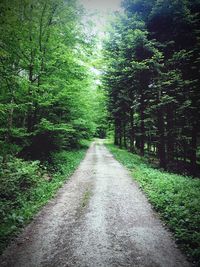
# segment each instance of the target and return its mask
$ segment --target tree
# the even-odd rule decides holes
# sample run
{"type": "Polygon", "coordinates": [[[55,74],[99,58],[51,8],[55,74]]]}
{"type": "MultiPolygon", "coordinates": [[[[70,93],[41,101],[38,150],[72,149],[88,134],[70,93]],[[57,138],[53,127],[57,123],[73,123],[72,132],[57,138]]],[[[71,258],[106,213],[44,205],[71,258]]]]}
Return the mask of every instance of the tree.
{"type": "MultiPolygon", "coordinates": [[[[0,22],[2,35],[0,47],[1,60],[0,65],[1,89],[1,113],[0,117],[1,135],[2,155],[5,161],[8,154],[19,155],[28,158],[46,158],[53,149],[69,148],[76,147],[82,138],[89,138],[96,132],[97,124],[95,105],[102,97],[94,83],[90,68],[92,55],[95,48],[95,37],[88,38],[81,20],[82,11],[75,1],[67,0],[38,0],[6,1],[2,0],[0,5],[1,13],[0,22]]],[[[99,119],[101,115],[99,110],[99,119]]]]}
{"type": "Polygon", "coordinates": [[[127,146],[131,151],[139,151],[141,155],[148,153],[158,157],[160,167],[172,170],[181,170],[195,175],[197,169],[197,155],[199,135],[199,92],[198,88],[199,82],[199,11],[199,2],[182,0],[177,1],[171,0],[164,1],[124,0],[123,5],[125,12],[124,16],[118,15],[112,24],[109,38],[106,42],[105,48],[108,68],[105,77],[105,86],[109,93],[109,106],[115,128],[115,143],[122,145],[121,138],[125,134],[123,145],[127,146]],[[190,160],[190,167],[187,165],[190,160]]]}

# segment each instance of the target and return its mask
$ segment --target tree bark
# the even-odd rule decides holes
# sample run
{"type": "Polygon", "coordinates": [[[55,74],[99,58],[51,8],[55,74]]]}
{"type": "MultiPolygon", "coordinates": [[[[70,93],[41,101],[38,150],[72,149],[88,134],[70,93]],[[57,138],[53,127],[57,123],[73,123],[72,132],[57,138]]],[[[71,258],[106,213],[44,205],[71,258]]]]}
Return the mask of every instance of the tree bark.
{"type": "Polygon", "coordinates": [[[174,136],[173,132],[174,126],[174,117],[173,106],[171,105],[169,105],[167,109],[167,138],[166,142],[167,148],[167,159],[169,163],[174,161],[174,136]]]}
{"type": "Polygon", "coordinates": [[[118,130],[119,128],[118,121],[116,118],[114,124],[115,128],[114,139],[114,143],[115,145],[119,145],[119,137],[118,130]]]}
{"type": "Polygon", "coordinates": [[[143,89],[141,89],[140,107],[140,117],[141,121],[140,128],[140,135],[141,133],[140,140],[140,152],[141,156],[144,156],[144,152],[145,138],[145,132],[144,117],[145,104],[144,103],[144,96],[143,89]]]}
{"type": "MultiPolygon", "coordinates": [[[[33,46],[32,33],[32,29],[33,17],[32,19],[33,13],[33,6],[31,3],[30,8],[30,16],[29,35],[30,53],[29,71],[29,92],[28,92],[30,100],[31,101],[32,95],[32,86],[34,82],[33,76],[34,64],[34,59],[33,46]]],[[[27,131],[30,132],[32,131],[32,109],[31,102],[30,103],[28,108],[27,117],[27,131]]]]}
{"type": "Polygon", "coordinates": [[[166,158],[165,145],[164,128],[164,123],[163,112],[162,107],[159,111],[158,118],[158,152],[159,164],[160,168],[166,168],[166,158]]]}
{"type": "Polygon", "coordinates": [[[194,176],[196,174],[197,166],[197,125],[195,123],[192,125],[192,129],[191,136],[192,137],[190,145],[191,149],[190,150],[190,159],[191,171],[194,176]]]}
{"type": "Polygon", "coordinates": [[[127,144],[126,135],[126,123],[127,122],[123,121],[123,143],[125,148],[127,148],[127,144]]]}
{"type": "Polygon", "coordinates": [[[130,134],[130,151],[133,152],[134,152],[134,145],[135,137],[134,122],[134,117],[133,110],[131,107],[130,112],[130,127],[131,125],[130,134]]]}
{"type": "Polygon", "coordinates": [[[159,106],[157,114],[158,132],[158,154],[159,164],[160,168],[166,169],[166,159],[165,142],[165,131],[164,116],[164,112],[163,107],[160,102],[160,100],[162,92],[159,89],[158,96],[158,105],[160,105],[160,108],[159,106]]]}

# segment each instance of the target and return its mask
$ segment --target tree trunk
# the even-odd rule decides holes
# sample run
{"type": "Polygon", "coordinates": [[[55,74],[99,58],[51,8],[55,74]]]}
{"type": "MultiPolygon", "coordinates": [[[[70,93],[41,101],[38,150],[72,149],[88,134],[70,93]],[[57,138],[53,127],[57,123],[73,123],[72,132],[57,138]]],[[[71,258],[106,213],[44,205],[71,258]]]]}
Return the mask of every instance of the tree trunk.
{"type": "Polygon", "coordinates": [[[115,130],[114,143],[115,145],[119,145],[119,121],[116,117],[115,120],[115,130]]]}
{"type": "Polygon", "coordinates": [[[140,113],[141,121],[140,130],[141,134],[140,139],[140,153],[143,157],[144,156],[144,152],[145,136],[145,132],[144,117],[144,112],[145,108],[144,101],[144,94],[142,89],[141,91],[140,106],[140,113]]]}
{"type": "Polygon", "coordinates": [[[130,134],[130,151],[133,152],[134,150],[135,133],[134,126],[134,117],[133,110],[131,107],[130,112],[130,127],[131,125],[130,134]]]}
{"type": "Polygon", "coordinates": [[[192,127],[191,137],[192,137],[190,145],[191,149],[190,150],[190,159],[191,171],[194,176],[196,174],[197,164],[197,128],[196,124],[193,124],[192,127]]]}
{"type": "Polygon", "coordinates": [[[164,126],[164,122],[163,109],[162,106],[159,110],[158,115],[158,152],[159,164],[160,168],[166,168],[166,161],[165,144],[165,137],[164,135],[165,131],[164,126]]]}
{"type": "Polygon", "coordinates": [[[114,140],[114,144],[116,145],[120,144],[118,142],[118,135],[117,126],[115,123],[115,127],[114,140]]]}
{"type": "Polygon", "coordinates": [[[174,126],[174,117],[173,106],[171,105],[169,105],[167,109],[167,138],[166,142],[167,148],[167,158],[169,163],[174,161],[174,136],[173,132],[174,126]]]}
{"type": "Polygon", "coordinates": [[[151,140],[150,136],[148,136],[147,141],[147,149],[149,155],[151,152],[151,140]]]}
{"type": "MultiPolygon", "coordinates": [[[[13,109],[14,100],[13,96],[12,96],[10,104],[11,104],[11,107],[9,111],[8,120],[8,126],[7,131],[5,135],[5,139],[4,140],[5,144],[9,144],[11,137],[11,132],[13,125],[13,119],[14,107],[13,109]]],[[[7,162],[7,155],[8,155],[7,151],[3,154],[3,159],[2,161],[5,165],[7,162]]]]}
{"type": "Polygon", "coordinates": [[[30,103],[28,107],[27,118],[27,131],[30,132],[32,131],[32,108],[31,104],[32,98],[32,90],[33,90],[32,86],[34,82],[33,80],[34,60],[33,46],[32,41],[33,43],[32,33],[32,29],[33,11],[33,5],[30,5],[30,10],[29,33],[30,50],[30,54],[29,71],[29,92],[28,92],[30,100],[30,103]]]}
{"type": "Polygon", "coordinates": [[[127,148],[126,134],[126,123],[127,122],[123,121],[123,143],[125,148],[127,148]]]}

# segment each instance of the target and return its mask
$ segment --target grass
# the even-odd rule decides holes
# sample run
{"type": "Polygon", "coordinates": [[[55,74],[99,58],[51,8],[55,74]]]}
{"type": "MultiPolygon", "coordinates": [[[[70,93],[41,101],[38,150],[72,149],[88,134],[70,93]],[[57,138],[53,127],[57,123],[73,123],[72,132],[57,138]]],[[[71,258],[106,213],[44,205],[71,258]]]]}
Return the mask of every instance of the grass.
{"type": "Polygon", "coordinates": [[[15,158],[11,158],[9,162],[4,166],[0,166],[0,182],[1,186],[0,193],[1,200],[0,201],[0,251],[1,253],[13,238],[19,233],[23,226],[27,224],[40,209],[55,195],[57,191],[73,173],[83,158],[89,143],[84,143],[81,149],[70,151],[63,151],[52,154],[52,160],[51,165],[45,165],[48,167],[41,166],[39,161],[24,161],[21,159],[15,158]]]}
{"type": "Polygon", "coordinates": [[[84,194],[82,201],[82,205],[81,203],[82,208],[86,207],[88,205],[90,197],[91,197],[91,192],[88,188],[84,194]]]}
{"type": "Polygon", "coordinates": [[[200,179],[196,179],[189,177],[173,174],[156,169],[149,165],[146,159],[110,144],[106,145],[116,159],[129,169],[133,177],[146,194],[149,200],[155,209],[157,211],[173,233],[177,243],[181,249],[185,252],[189,259],[195,262],[196,266],[200,266],[200,179]]]}

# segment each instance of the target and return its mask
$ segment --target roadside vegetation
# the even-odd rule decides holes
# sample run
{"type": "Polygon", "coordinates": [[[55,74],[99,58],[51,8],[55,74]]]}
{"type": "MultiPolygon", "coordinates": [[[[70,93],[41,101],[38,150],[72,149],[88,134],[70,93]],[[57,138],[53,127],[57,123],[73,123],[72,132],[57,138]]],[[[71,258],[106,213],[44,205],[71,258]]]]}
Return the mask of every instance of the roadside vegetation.
{"type": "MultiPolygon", "coordinates": [[[[0,147],[0,217],[2,250],[9,241],[55,193],[75,169],[83,157],[87,146],[82,145],[82,140],[90,140],[94,137],[106,138],[107,131],[114,132],[114,143],[140,156],[109,146],[117,158],[127,167],[134,170],[134,176],[148,195],[155,208],[159,211],[174,233],[177,240],[189,255],[196,260],[200,255],[198,248],[200,242],[199,229],[199,180],[191,178],[200,176],[200,92],[199,88],[200,48],[199,44],[200,6],[199,1],[180,0],[176,1],[172,0],[122,0],[123,12],[116,12],[108,29],[99,35],[95,33],[94,22],[85,12],[78,0],[0,0],[0,7],[0,147]],[[146,155],[161,169],[153,169],[147,162],[146,155]],[[188,175],[187,177],[170,174],[161,170],[188,175]]],[[[83,206],[87,204],[87,194],[83,206]]]]}
{"type": "Polygon", "coordinates": [[[190,258],[196,261],[199,267],[200,249],[200,179],[200,153],[200,95],[199,84],[200,48],[199,44],[200,6],[199,1],[180,0],[176,1],[170,0],[163,1],[155,0],[123,0],[122,5],[125,13],[116,13],[110,23],[104,42],[104,51],[105,71],[103,77],[103,84],[108,93],[108,106],[110,123],[113,130],[113,141],[116,146],[107,145],[116,158],[129,169],[154,206],[173,233],[177,242],[190,258]]]}
{"type": "Polygon", "coordinates": [[[90,22],[83,21],[84,11],[77,1],[65,0],[21,0],[1,0],[0,5],[1,14],[0,19],[0,102],[0,200],[0,235],[1,251],[10,240],[33,216],[55,193],[56,191],[77,167],[84,155],[87,146],[82,144],[82,140],[90,140],[94,136],[105,135],[106,125],[105,121],[106,113],[104,92],[96,82],[98,78],[95,69],[95,63],[98,52],[96,38],[92,31],[90,22]]]}
{"type": "Polygon", "coordinates": [[[149,162],[148,164],[148,159],[131,153],[124,149],[121,149],[111,144],[107,144],[108,149],[111,151],[115,158],[130,170],[131,174],[145,193],[152,204],[156,211],[158,211],[161,217],[173,233],[177,243],[180,247],[192,261],[196,261],[197,267],[200,263],[200,208],[200,180],[190,177],[173,174],[168,172],[153,168],[149,162]]]}
{"type": "Polygon", "coordinates": [[[0,165],[0,180],[1,188],[0,193],[1,197],[0,204],[0,252],[2,252],[5,247],[11,240],[15,236],[20,232],[21,228],[29,222],[40,208],[45,204],[54,196],[57,191],[66,181],[78,166],[80,162],[83,158],[88,147],[86,144],[78,149],[70,151],[61,151],[52,153],[51,158],[51,164],[47,163],[42,165],[39,161],[27,161],[14,157],[10,158],[6,165],[0,165]]]}

